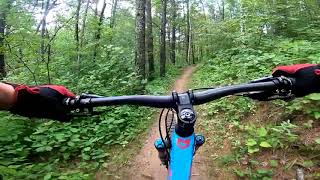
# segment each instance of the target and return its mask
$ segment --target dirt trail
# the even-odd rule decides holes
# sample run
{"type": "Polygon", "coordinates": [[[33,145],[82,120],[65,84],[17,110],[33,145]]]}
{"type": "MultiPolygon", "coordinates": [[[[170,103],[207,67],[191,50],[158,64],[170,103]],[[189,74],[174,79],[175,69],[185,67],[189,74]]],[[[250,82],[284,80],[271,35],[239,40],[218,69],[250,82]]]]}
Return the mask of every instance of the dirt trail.
{"type": "MultiPolygon", "coordinates": [[[[166,179],[167,170],[164,166],[160,165],[160,161],[158,158],[158,153],[154,146],[154,140],[159,137],[158,124],[158,118],[156,118],[154,123],[146,140],[144,145],[138,154],[135,158],[132,164],[127,173],[127,179],[142,179],[149,180],[147,179],[158,180],[162,180],[166,179]]],[[[186,86],[195,68],[194,66],[190,66],[184,70],[180,78],[176,80],[172,89],[178,92],[182,92],[186,90],[186,86]]],[[[192,180],[198,180],[208,179],[203,176],[205,169],[204,163],[201,163],[201,155],[197,154],[194,160],[192,174],[192,180]]]]}

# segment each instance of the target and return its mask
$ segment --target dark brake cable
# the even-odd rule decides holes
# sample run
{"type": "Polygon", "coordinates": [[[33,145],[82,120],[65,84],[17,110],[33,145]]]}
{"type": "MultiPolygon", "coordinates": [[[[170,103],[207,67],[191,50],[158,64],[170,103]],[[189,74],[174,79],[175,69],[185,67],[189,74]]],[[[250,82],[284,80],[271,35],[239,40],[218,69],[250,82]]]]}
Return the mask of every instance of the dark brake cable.
{"type": "MultiPolygon", "coordinates": [[[[165,142],[162,134],[161,125],[161,121],[163,114],[163,113],[165,109],[162,109],[161,114],[160,112],[159,123],[159,131],[160,137],[164,145],[164,147],[166,151],[168,159],[167,158],[168,162],[170,159],[170,155],[165,142]]],[[[168,167],[168,164],[166,164],[166,167],[168,167]]],[[[168,112],[167,113],[168,115],[168,112]]]]}

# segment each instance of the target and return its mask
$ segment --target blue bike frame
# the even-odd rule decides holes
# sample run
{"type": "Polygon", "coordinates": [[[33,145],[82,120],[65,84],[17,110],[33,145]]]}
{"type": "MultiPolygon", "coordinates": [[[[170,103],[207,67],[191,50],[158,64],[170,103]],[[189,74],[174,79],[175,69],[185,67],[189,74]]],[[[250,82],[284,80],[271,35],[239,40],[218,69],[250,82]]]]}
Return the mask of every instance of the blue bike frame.
{"type": "Polygon", "coordinates": [[[168,175],[167,179],[170,180],[186,180],[190,179],[191,175],[192,162],[195,149],[195,137],[194,133],[188,137],[181,137],[174,131],[172,134],[171,139],[171,143],[170,158],[168,170],[168,175]]]}

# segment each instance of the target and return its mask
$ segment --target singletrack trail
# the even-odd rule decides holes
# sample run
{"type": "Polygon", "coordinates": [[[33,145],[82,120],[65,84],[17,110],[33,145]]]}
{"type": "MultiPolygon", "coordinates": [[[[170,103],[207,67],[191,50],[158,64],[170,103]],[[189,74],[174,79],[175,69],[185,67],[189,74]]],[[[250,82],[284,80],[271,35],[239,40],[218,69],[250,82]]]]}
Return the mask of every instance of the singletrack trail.
{"type": "MultiPolygon", "coordinates": [[[[144,180],[162,180],[166,179],[167,174],[167,170],[164,166],[160,165],[160,161],[158,157],[158,153],[154,146],[154,140],[159,137],[158,123],[158,119],[159,115],[155,119],[150,131],[147,137],[144,145],[140,151],[136,156],[128,169],[123,176],[127,179],[144,180]]],[[[187,90],[186,86],[191,77],[192,74],[195,69],[195,66],[189,66],[183,70],[182,74],[175,82],[171,90],[175,90],[178,92],[182,92],[187,90]]],[[[209,179],[205,177],[205,162],[201,161],[202,157],[201,152],[196,154],[193,163],[192,175],[191,180],[202,180],[209,179]]]]}

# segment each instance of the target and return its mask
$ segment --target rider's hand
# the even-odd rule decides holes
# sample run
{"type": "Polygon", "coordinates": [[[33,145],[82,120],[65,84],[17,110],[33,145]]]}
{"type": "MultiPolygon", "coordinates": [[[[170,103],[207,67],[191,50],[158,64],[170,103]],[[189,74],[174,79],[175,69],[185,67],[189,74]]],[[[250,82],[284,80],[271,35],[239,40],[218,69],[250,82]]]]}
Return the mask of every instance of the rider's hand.
{"type": "Polygon", "coordinates": [[[62,121],[67,121],[71,119],[67,116],[71,109],[66,108],[63,104],[63,100],[66,98],[72,98],[76,96],[63,86],[53,85],[46,85],[29,87],[24,85],[14,85],[10,84],[15,88],[15,101],[13,105],[10,110],[12,113],[17,114],[28,117],[47,118],[62,121]]]}
{"type": "Polygon", "coordinates": [[[319,93],[320,91],[320,65],[312,64],[298,64],[294,65],[284,66],[279,66],[274,69],[272,75],[275,77],[283,76],[288,77],[292,77],[296,79],[296,83],[293,87],[292,92],[296,97],[300,97],[313,93],[319,93]]]}

